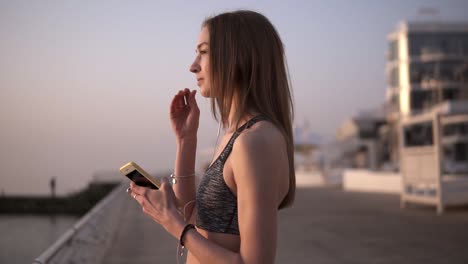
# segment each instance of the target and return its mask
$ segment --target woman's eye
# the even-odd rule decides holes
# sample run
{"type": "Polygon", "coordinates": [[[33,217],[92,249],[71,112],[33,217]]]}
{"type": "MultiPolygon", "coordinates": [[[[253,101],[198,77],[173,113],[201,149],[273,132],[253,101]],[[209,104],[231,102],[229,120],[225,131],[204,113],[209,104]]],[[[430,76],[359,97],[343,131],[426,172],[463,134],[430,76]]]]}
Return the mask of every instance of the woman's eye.
{"type": "Polygon", "coordinates": [[[200,52],[198,53],[202,54],[206,54],[208,52],[205,50],[200,50],[200,52]]]}

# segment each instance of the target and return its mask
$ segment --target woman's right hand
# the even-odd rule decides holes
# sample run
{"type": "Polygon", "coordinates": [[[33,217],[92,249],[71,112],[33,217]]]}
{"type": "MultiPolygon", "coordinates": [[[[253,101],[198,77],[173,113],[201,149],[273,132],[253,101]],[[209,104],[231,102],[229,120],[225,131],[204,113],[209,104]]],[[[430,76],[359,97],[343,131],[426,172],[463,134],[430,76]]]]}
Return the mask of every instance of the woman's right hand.
{"type": "Polygon", "coordinates": [[[179,140],[192,140],[196,139],[199,123],[199,119],[200,111],[198,107],[197,103],[195,99],[196,90],[191,91],[187,88],[183,89],[185,90],[180,90],[174,97],[171,103],[170,108],[170,114],[171,124],[178,141],[179,140]]]}

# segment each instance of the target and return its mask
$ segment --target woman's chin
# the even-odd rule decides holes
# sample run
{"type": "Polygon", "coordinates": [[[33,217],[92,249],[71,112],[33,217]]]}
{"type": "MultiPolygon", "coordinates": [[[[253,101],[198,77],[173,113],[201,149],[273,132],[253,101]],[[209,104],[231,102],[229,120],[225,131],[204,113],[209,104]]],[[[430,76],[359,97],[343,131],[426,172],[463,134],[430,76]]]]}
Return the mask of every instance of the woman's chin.
{"type": "Polygon", "coordinates": [[[210,98],[210,94],[209,91],[206,90],[202,88],[200,88],[200,95],[206,98],[210,98]]]}

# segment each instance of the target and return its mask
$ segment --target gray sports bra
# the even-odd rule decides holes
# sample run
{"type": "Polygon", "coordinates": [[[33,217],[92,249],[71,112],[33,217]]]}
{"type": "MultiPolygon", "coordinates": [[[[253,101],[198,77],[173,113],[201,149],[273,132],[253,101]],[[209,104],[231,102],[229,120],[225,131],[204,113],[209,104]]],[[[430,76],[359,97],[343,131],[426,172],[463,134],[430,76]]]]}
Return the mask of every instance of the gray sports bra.
{"type": "Polygon", "coordinates": [[[223,177],[223,169],[226,161],[232,150],[234,142],[243,130],[250,127],[258,121],[266,119],[260,115],[251,119],[235,131],[219,156],[207,169],[200,183],[197,191],[196,200],[197,207],[196,226],[201,228],[210,232],[234,234],[239,236],[237,201],[237,197],[232,192],[226,184],[223,177]]]}

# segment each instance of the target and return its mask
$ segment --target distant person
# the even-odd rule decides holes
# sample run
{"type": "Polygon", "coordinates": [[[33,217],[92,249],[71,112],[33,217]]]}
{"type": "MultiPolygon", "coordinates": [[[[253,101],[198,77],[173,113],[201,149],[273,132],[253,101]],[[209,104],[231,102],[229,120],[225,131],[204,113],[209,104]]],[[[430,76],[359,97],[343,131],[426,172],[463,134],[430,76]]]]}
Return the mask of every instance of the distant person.
{"type": "Polygon", "coordinates": [[[199,109],[195,98],[196,90],[184,89],[175,94],[170,106],[170,118],[177,142],[177,150],[172,187],[167,178],[163,178],[160,190],[153,190],[130,183],[129,191],[142,207],[144,212],[179,241],[179,250],[184,247],[188,250],[187,263],[275,263],[277,237],[278,209],[285,208],[293,203],[295,195],[295,175],[293,155],[292,117],[293,109],[283,44],[275,28],[265,16],[251,11],[237,11],[217,15],[207,19],[203,22],[196,48],[196,57],[189,70],[194,74],[202,96],[211,99],[213,115],[224,128],[225,133],[217,150],[217,155],[202,177],[197,190],[195,184],[195,159],[199,121],[199,109]]]}
{"type": "Polygon", "coordinates": [[[56,182],[56,178],[54,177],[53,176],[50,180],[49,184],[50,186],[51,193],[51,197],[55,198],[55,194],[56,182]]]}

